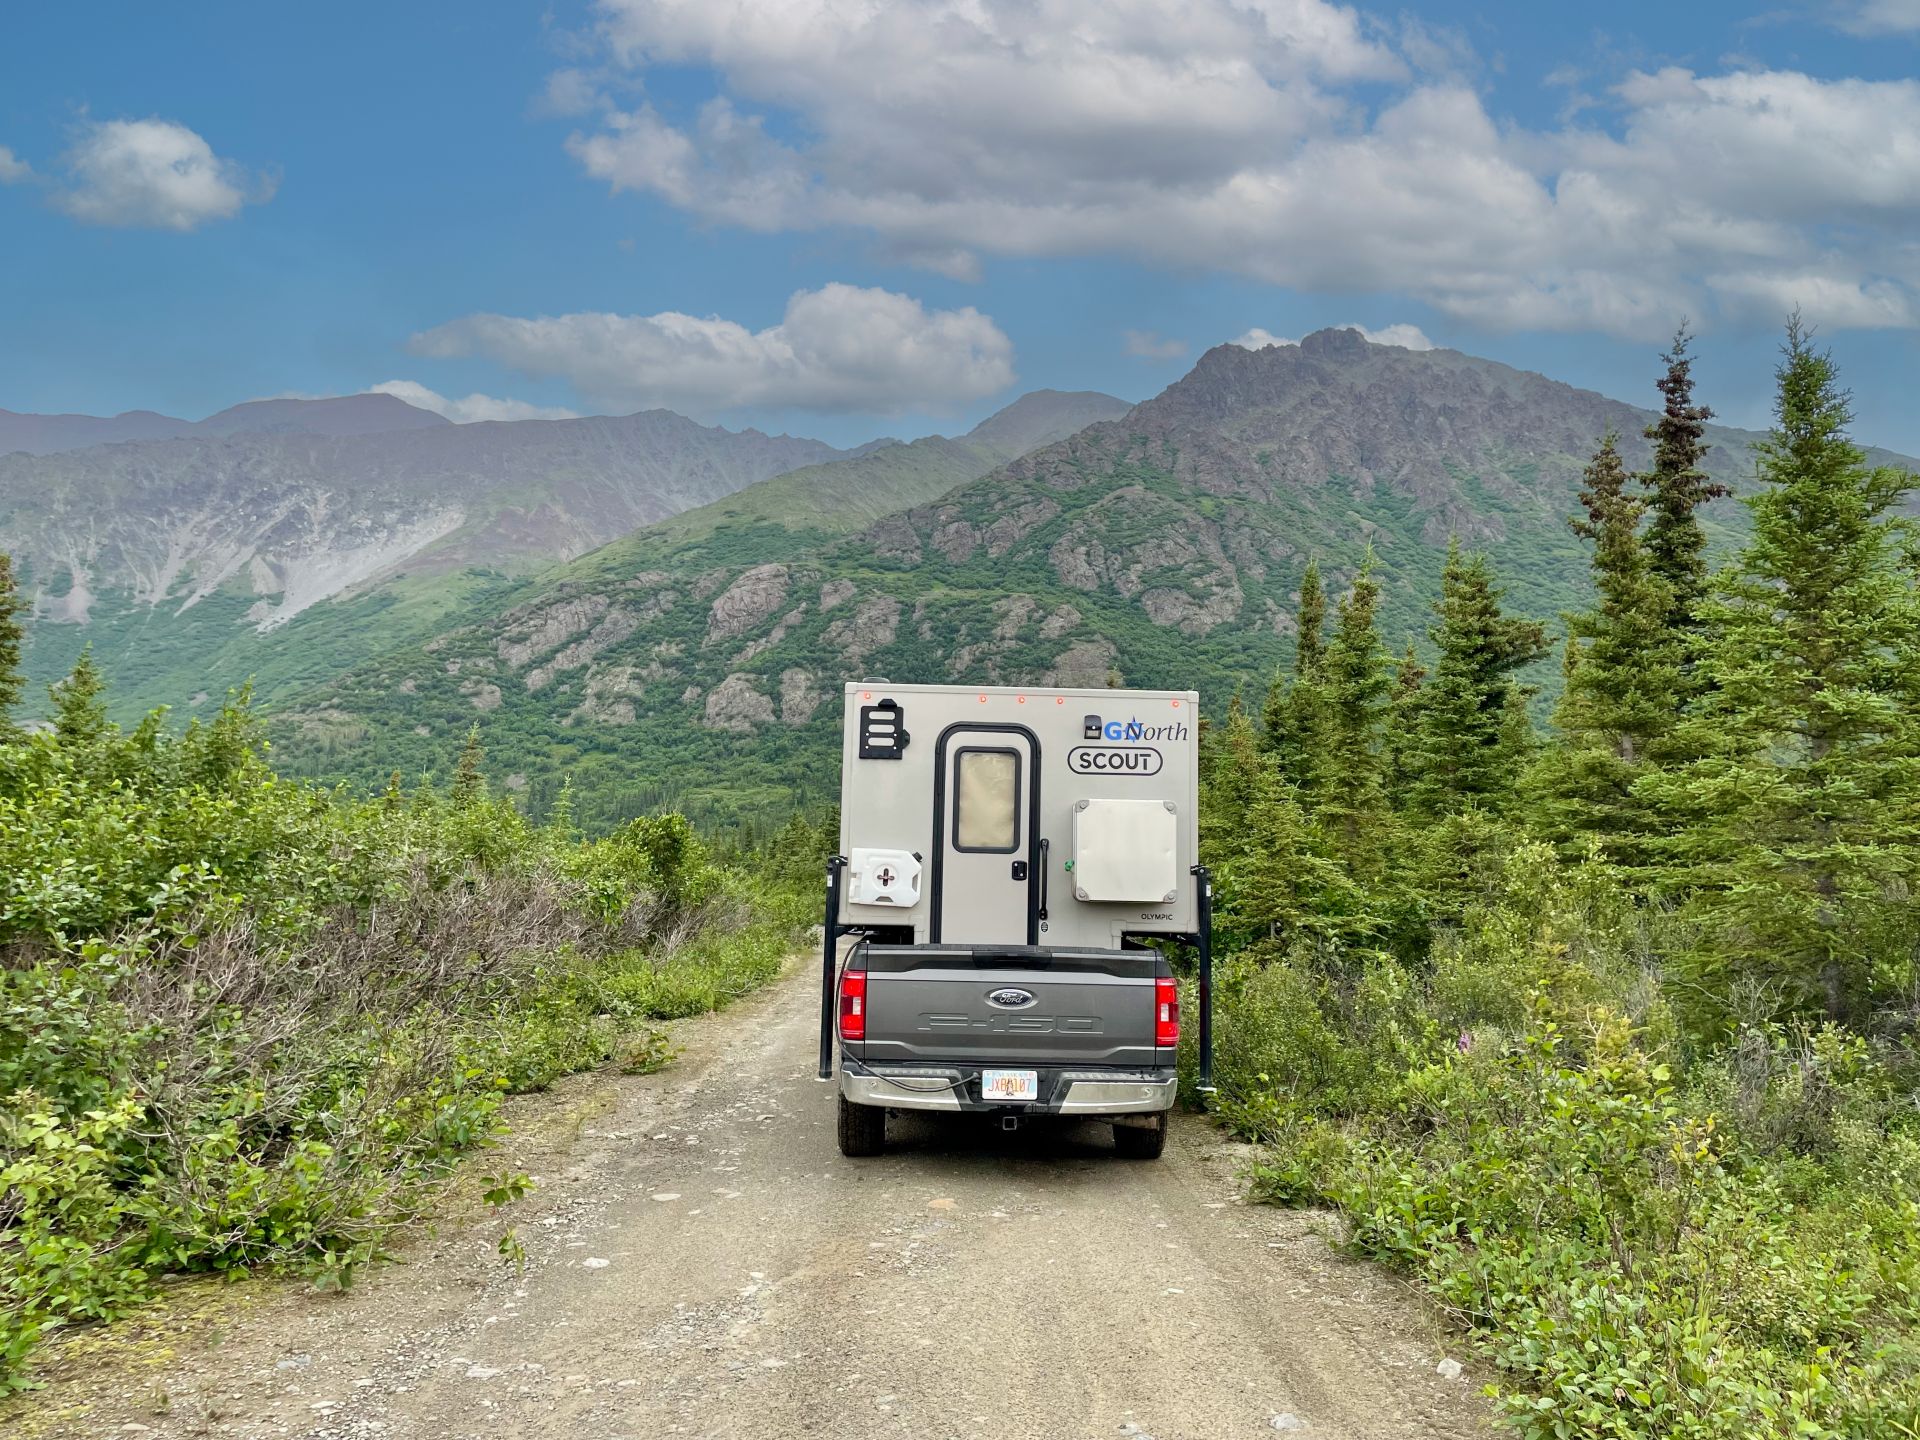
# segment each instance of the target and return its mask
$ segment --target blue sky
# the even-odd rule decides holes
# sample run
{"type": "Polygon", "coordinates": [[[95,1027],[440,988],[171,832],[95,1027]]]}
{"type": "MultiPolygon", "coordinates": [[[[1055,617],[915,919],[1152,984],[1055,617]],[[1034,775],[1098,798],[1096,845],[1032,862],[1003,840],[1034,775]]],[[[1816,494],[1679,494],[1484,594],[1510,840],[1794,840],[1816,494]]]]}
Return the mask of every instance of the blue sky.
{"type": "Polygon", "coordinates": [[[1260,331],[1282,338],[1340,322],[1490,356],[1645,403],[1664,334],[1686,313],[1700,332],[1702,394],[1732,423],[1764,424],[1778,319],[1797,301],[1836,351],[1856,397],[1860,438],[1920,454],[1920,415],[1909,402],[1920,353],[1920,2],[1904,0],[1780,7],[1614,4],[1598,29],[1564,5],[1338,7],[1321,0],[894,0],[600,0],[599,4],[33,7],[8,14],[0,55],[0,408],[202,415],[251,396],[345,393],[392,381],[461,417],[669,406],[702,418],[851,440],[960,429],[1029,387],[1096,388],[1139,399],[1177,378],[1206,346],[1260,331]]]}

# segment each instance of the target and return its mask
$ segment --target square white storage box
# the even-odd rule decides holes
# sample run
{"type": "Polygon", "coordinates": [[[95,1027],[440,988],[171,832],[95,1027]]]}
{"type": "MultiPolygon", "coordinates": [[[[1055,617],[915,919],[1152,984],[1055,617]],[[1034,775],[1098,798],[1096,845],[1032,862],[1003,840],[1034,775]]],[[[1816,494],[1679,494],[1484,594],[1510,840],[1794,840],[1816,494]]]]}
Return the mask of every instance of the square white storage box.
{"type": "Polygon", "coordinates": [[[1071,881],[1078,899],[1093,902],[1167,902],[1176,898],[1180,883],[1177,868],[1178,819],[1174,803],[1160,800],[1087,799],[1076,802],[1073,813],[1071,881]]]}

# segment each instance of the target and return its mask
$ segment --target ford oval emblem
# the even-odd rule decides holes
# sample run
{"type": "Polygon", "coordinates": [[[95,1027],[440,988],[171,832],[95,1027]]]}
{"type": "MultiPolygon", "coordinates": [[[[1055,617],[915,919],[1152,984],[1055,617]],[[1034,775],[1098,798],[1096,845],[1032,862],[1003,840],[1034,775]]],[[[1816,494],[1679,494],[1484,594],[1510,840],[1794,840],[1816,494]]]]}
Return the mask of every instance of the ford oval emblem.
{"type": "Polygon", "coordinates": [[[1017,1009],[1033,1004],[1036,998],[1031,992],[1015,987],[1007,987],[991,991],[986,998],[989,1004],[1003,1009],[1017,1009]]]}

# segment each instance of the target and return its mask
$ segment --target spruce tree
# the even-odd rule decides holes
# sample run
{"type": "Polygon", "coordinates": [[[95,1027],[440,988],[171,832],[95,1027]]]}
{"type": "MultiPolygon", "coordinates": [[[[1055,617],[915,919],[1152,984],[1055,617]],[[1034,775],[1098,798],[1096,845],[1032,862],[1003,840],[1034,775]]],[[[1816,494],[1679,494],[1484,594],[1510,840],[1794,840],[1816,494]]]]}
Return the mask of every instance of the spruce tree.
{"type": "MultiPolygon", "coordinates": [[[[547,820],[547,829],[561,848],[571,845],[580,837],[575,820],[575,805],[571,772],[564,776],[562,785],[551,807],[547,820]]],[[[796,815],[786,828],[791,829],[795,821],[804,823],[804,816],[796,815]]]]}
{"type": "Polygon", "coordinates": [[[103,697],[105,688],[104,677],[92,658],[90,644],[82,652],[68,676],[47,689],[53,705],[53,731],[64,746],[81,746],[91,744],[104,736],[110,727],[103,697]]]}
{"type": "Polygon", "coordinates": [[[20,668],[24,646],[24,630],[20,618],[27,608],[19,595],[10,555],[0,551],[0,740],[15,732],[11,712],[20,700],[24,687],[24,681],[20,668]]]}
{"type": "Polygon", "coordinates": [[[1202,854],[1214,865],[1244,853],[1247,843],[1247,821],[1252,811],[1267,796],[1271,765],[1263,752],[1239,691],[1234,692],[1222,722],[1208,725],[1203,732],[1201,763],[1203,782],[1199,825],[1202,854]]]}
{"type": "Polygon", "coordinates": [[[1667,628],[1682,632],[1695,627],[1695,613],[1706,588],[1705,534],[1696,512],[1703,503],[1731,493],[1726,485],[1710,480],[1699,466],[1709,447],[1704,440],[1705,423],[1714,414],[1707,406],[1694,404],[1689,332],[1683,322],[1663,359],[1667,371],[1656,384],[1664,399],[1662,415],[1643,432],[1654,444],[1652,469],[1638,477],[1647,494],[1651,514],[1644,542],[1652,574],[1666,587],[1667,628]]]}
{"type": "Polygon", "coordinates": [[[1564,688],[1553,718],[1559,739],[1545,755],[1529,789],[1538,799],[1539,820],[1547,834],[1578,851],[1596,837],[1610,858],[1633,865],[1647,861],[1646,838],[1654,823],[1631,791],[1676,723],[1680,684],[1680,637],[1669,629],[1671,592],[1657,575],[1639,529],[1645,502],[1629,494],[1615,434],[1609,431],[1586,470],[1580,497],[1585,513],[1569,522],[1575,532],[1594,544],[1591,563],[1596,602],[1591,610],[1570,615],[1564,688]]]}
{"type": "Polygon", "coordinates": [[[1317,779],[1318,755],[1323,744],[1326,713],[1325,672],[1325,596],[1317,560],[1308,561],[1299,590],[1294,667],[1290,685],[1276,670],[1264,705],[1265,747],[1276,759],[1281,777],[1303,792],[1311,791],[1317,779]]]}
{"type": "Polygon", "coordinates": [[[1382,728],[1385,722],[1390,686],[1385,656],[1375,625],[1380,588],[1373,575],[1374,557],[1369,547],[1351,590],[1338,604],[1333,637],[1324,659],[1326,709],[1323,746],[1315,763],[1314,814],[1331,835],[1341,857],[1354,873],[1373,873],[1379,860],[1387,805],[1382,770],[1382,728]]]}
{"type": "Polygon", "coordinates": [[[1358,907],[1341,899],[1346,886],[1342,872],[1324,855],[1290,785],[1284,782],[1236,691],[1222,723],[1207,729],[1202,756],[1200,843],[1202,856],[1213,869],[1220,913],[1252,928],[1249,935],[1287,940],[1302,930],[1326,930],[1325,917],[1358,907]]]}
{"type": "Polygon", "coordinates": [[[1464,555],[1455,541],[1450,548],[1435,609],[1440,623],[1429,632],[1439,652],[1433,676],[1422,698],[1420,731],[1411,760],[1410,807],[1426,816],[1451,815],[1469,807],[1493,811],[1504,809],[1516,787],[1515,729],[1511,712],[1516,686],[1511,673],[1546,653],[1544,627],[1538,622],[1504,615],[1499,605],[1503,594],[1484,555],[1464,555]]]}
{"type": "Polygon", "coordinates": [[[1409,640],[1397,664],[1387,706],[1383,744],[1383,776],[1388,799],[1396,810],[1406,809],[1409,799],[1417,737],[1421,727],[1420,708],[1427,671],[1419,662],[1413,641],[1409,640]]]}
{"type": "Polygon", "coordinates": [[[452,801],[456,808],[465,809],[479,801],[486,793],[484,766],[485,751],[481,741],[478,723],[471,727],[457,762],[452,788],[452,801]]]}
{"type": "Polygon", "coordinates": [[[1847,434],[1851,410],[1829,354],[1814,349],[1796,314],[1789,326],[1778,378],[1777,424],[1758,449],[1761,492],[1747,500],[1753,519],[1751,539],[1702,612],[1712,640],[1702,660],[1708,687],[1689,722],[1690,763],[1642,782],[1641,791],[1665,804],[1679,831],[1670,879],[1675,889],[1687,891],[1702,941],[1689,959],[1688,992],[1729,999],[1737,992],[1768,995],[1788,1008],[1856,1019],[1879,997],[1907,992],[1920,933],[1911,896],[1920,868],[1920,610],[1908,557],[1912,525],[1893,514],[1915,481],[1902,470],[1869,467],[1847,434]]]}

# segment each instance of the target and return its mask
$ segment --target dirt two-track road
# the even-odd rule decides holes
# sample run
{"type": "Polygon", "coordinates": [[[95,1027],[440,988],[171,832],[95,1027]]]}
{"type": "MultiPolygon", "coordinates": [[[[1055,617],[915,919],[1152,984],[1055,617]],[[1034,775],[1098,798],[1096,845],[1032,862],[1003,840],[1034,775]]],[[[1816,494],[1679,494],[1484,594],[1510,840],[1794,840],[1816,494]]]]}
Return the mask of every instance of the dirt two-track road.
{"type": "Polygon", "coordinates": [[[1436,1374],[1445,1336],[1419,1302],[1388,1276],[1330,1252],[1313,1218],[1240,1203],[1246,1153],[1199,1116],[1180,1116],[1163,1161],[1119,1161],[1103,1125],[1037,1129],[1010,1136],[960,1118],[894,1120],[887,1156],[847,1161],[835,1149],[832,1088],[813,1080],[816,972],[799,963],[781,982],[724,1014],[680,1027],[681,1060],[657,1076],[584,1076],[516,1111],[517,1139],[476,1167],[521,1166],[539,1177],[539,1189],[499,1218],[467,1205],[339,1297],[285,1282],[184,1286],[148,1319],[69,1343],[50,1366],[51,1384],[0,1416],[0,1427],[30,1436],[568,1437],[916,1437],[1045,1440],[1132,1436],[1184,1440],[1276,1434],[1390,1440],[1487,1434],[1477,1378],[1436,1374]],[[530,1252],[524,1273],[502,1267],[493,1247],[511,1222],[530,1252]]]}

